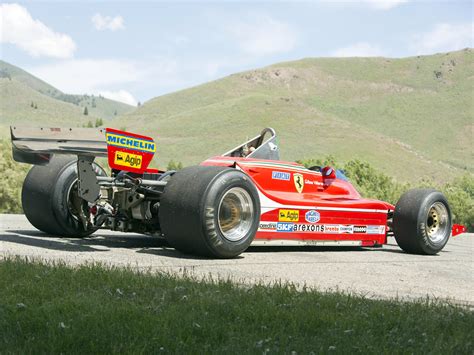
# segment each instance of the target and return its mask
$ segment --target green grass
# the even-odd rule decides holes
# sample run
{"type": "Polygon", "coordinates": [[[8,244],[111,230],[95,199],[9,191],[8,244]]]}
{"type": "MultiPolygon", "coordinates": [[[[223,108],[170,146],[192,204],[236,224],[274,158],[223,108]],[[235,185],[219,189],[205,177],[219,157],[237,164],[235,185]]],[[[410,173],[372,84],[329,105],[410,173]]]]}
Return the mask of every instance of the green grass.
{"type": "Polygon", "coordinates": [[[0,60],[0,122],[7,126],[15,122],[34,124],[36,122],[41,125],[61,123],[67,125],[87,122],[92,119],[93,123],[96,118],[111,119],[136,109],[132,106],[98,96],[66,94],[20,68],[0,60]],[[84,117],[83,112],[87,105],[89,115],[84,117]],[[31,101],[38,105],[38,109],[31,108],[31,101]]]}
{"type": "Polygon", "coordinates": [[[474,157],[471,150],[474,115],[473,95],[474,57],[471,49],[448,53],[399,59],[375,58],[312,58],[276,64],[268,67],[232,75],[216,81],[153,99],[113,123],[118,127],[123,126],[132,131],[142,131],[156,138],[158,143],[157,157],[159,166],[163,167],[172,159],[183,161],[184,165],[195,164],[211,156],[220,154],[257,133],[265,126],[275,127],[280,138],[282,159],[289,160],[316,158],[333,154],[339,162],[355,159],[366,161],[402,182],[414,182],[422,178],[430,178],[443,183],[460,174],[474,171],[474,157]],[[435,72],[441,72],[437,78],[435,72]]]}
{"type": "Polygon", "coordinates": [[[427,301],[407,302],[372,300],[340,293],[322,293],[304,289],[300,291],[290,285],[239,287],[227,281],[202,282],[166,275],[137,274],[130,270],[89,265],[72,269],[63,265],[48,265],[9,258],[0,262],[0,353],[108,353],[112,352],[135,353],[292,353],[324,353],[333,351],[337,353],[473,353],[472,330],[474,326],[474,316],[471,311],[450,305],[427,301]]]}

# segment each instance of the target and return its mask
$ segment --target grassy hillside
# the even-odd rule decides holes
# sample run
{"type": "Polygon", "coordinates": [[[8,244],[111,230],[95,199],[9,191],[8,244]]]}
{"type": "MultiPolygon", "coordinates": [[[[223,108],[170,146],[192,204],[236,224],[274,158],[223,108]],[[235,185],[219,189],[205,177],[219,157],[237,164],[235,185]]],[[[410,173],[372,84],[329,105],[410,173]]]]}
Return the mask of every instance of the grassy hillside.
{"type": "MultiPolygon", "coordinates": [[[[0,78],[9,79],[13,82],[18,82],[31,89],[39,93],[62,102],[72,104],[78,108],[81,114],[84,112],[84,108],[87,106],[89,115],[96,117],[107,119],[112,119],[119,115],[132,111],[134,107],[126,104],[105,98],[101,96],[81,95],[76,95],[66,94],[27,72],[15,66],[0,60],[0,78]]],[[[3,98],[3,91],[0,103],[3,107],[3,102],[9,98],[3,98]]]]}
{"type": "Polygon", "coordinates": [[[196,163],[207,157],[224,152],[244,139],[254,135],[266,126],[274,127],[279,135],[283,160],[315,158],[333,154],[339,162],[356,158],[366,161],[402,181],[416,181],[421,177],[444,181],[464,172],[474,172],[474,158],[472,153],[474,57],[471,48],[457,52],[400,59],[372,58],[322,58],[283,63],[260,69],[237,74],[193,88],[153,99],[138,109],[114,122],[118,126],[124,126],[133,131],[146,132],[156,138],[158,143],[158,164],[163,167],[171,159],[180,160],[187,164],[196,163]]]}
{"type": "Polygon", "coordinates": [[[94,118],[93,117],[83,115],[83,109],[75,105],[51,98],[36,91],[21,82],[14,79],[0,78],[0,124],[4,133],[9,131],[5,129],[10,125],[19,123],[33,125],[68,125],[79,126],[94,118]]]}

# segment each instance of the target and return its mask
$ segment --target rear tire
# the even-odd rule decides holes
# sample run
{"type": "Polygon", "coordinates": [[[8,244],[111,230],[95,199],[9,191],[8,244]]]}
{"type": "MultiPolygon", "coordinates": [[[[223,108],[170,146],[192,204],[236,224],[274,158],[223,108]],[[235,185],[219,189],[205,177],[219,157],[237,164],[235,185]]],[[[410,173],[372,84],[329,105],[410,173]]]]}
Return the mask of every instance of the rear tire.
{"type": "Polygon", "coordinates": [[[415,189],[409,191],[402,195],[396,205],[393,218],[393,230],[395,238],[400,248],[409,253],[432,255],[436,254],[443,249],[450,237],[452,225],[451,214],[448,202],[441,192],[431,189],[415,189]]]}
{"type": "Polygon", "coordinates": [[[233,258],[245,251],[252,242],[257,231],[260,217],[260,205],[258,193],[251,179],[242,172],[232,168],[209,166],[195,166],[183,169],[174,174],[166,186],[160,201],[159,219],[161,230],[168,242],[177,249],[185,253],[221,258],[233,258]]]}
{"type": "MultiPolygon", "coordinates": [[[[23,210],[29,222],[36,228],[46,233],[59,236],[74,237],[83,237],[89,235],[97,230],[97,228],[92,228],[85,230],[78,217],[74,214],[74,210],[71,206],[70,197],[77,179],[77,158],[69,156],[53,156],[49,164],[42,166],[36,165],[31,168],[23,184],[22,193],[22,204],[23,210]]],[[[104,176],[106,175],[103,169],[95,163],[94,168],[97,175],[104,176]]],[[[87,202],[83,200],[82,204],[84,208],[87,208],[87,202]]]]}

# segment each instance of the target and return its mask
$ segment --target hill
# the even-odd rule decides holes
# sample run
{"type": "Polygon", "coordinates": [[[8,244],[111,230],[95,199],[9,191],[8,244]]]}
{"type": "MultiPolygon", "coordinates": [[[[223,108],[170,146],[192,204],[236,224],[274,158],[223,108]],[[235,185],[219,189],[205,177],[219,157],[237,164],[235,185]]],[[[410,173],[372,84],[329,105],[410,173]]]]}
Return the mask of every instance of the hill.
{"type": "Polygon", "coordinates": [[[158,164],[164,167],[170,159],[182,161],[186,164],[194,164],[210,156],[224,152],[246,138],[253,136],[265,126],[272,126],[278,131],[283,160],[319,158],[332,154],[339,162],[357,158],[366,161],[401,181],[415,181],[422,177],[444,181],[467,171],[472,173],[474,168],[472,151],[474,58],[471,48],[455,52],[398,59],[380,58],[312,58],[277,64],[260,69],[236,74],[196,87],[152,99],[136,110],[114,121],[114,125],[154,136],[158,144],[158,164]]]}
{"type": "MultiPolygon", "coordinates": [[[[0,60],[0,79],[9,81],[3,82],[2,89],[6,88],[11,81],[15,87],[19,83],[38,93],[61,102],[74,105],[78,107],[81,115],[87,105],[89,115],[97,118],[112,119],[119,115],[132,111],[135,107],[99,96],[89,95],[78,95],[66,94],[47,83],[20,68],[0,60]]],[[[4,96],[2,90],[2,98],[0,102],[3,111],[3,103],[10,98],[4,96]]],[[[20,112],[11,112],[12,114],[16,115],[20,112]]],[[[11,113],[9,112],[4,112],[5,115],[11,113]]],[[[28,100],[29,97],[24,98],[28,100]]]]}

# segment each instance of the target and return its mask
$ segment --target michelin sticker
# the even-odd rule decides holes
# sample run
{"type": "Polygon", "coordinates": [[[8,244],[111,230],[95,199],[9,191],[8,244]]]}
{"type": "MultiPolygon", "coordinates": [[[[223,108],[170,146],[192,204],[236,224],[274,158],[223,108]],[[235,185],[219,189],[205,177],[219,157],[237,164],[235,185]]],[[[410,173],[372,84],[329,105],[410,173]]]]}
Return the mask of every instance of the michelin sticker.
{"type": "Polygon", "coordinates": [[[310,210],[305,213],[305,220],[310,223],[317,223],[320,219],[320,213],[315,210],[310,210]]]}

